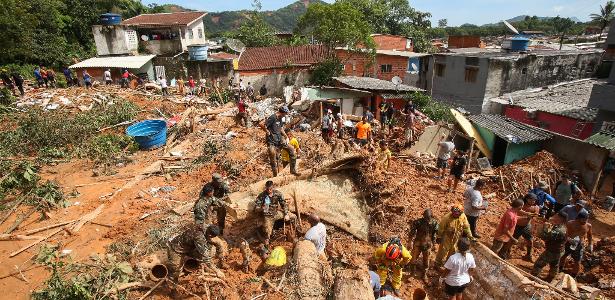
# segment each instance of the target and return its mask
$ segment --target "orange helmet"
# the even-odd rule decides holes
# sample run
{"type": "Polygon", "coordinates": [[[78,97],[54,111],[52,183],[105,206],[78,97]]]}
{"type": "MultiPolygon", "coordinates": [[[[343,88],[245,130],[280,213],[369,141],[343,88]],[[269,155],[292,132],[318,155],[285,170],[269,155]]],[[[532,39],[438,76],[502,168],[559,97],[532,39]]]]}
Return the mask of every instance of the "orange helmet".
{"type": "Polygon", "coordinates": [[[390,260],[394,260],[398,258],[401,254],[402,250],[400,246],[398,244],[394,243],[389,243],[386,248],[385,254],[386,258],[390,260]]]}

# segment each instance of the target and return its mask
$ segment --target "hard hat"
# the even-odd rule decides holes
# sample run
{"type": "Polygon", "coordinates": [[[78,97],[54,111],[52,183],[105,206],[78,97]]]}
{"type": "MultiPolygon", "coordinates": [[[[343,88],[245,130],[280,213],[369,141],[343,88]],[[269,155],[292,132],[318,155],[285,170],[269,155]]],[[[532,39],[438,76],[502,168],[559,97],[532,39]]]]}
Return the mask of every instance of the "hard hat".
{"type": "Polygon", "coordinates": [[[386,258],[390,260],[394,260],[398,258],[401,254],[402,250],[400,246],[398,244],[394,243],[388,243],[385,253],[386,258]]]}

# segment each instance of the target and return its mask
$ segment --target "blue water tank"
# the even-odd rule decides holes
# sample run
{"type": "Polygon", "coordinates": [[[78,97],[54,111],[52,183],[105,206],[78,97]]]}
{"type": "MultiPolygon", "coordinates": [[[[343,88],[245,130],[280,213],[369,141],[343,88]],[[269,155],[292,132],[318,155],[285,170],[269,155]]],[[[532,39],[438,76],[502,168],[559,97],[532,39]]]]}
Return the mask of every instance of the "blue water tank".
{"type": "Polygon", "coordinates": [[[529,45],[529,41],[530,41],[527,37],[523,36],[516,36],[511,38],[511,43],[510,47],[511,51],[519,51],[519,52],[523,51],[527,51],[529,45]]]}
{"type": "Polygon", "coordinates": [[[189,59],[193,61],[202,61],[207,60],[208,56],[208,46],[206,45],[191,45],[189,46],[188,47],[189,59]]]}
{"type": "Polygon", "coordinates": [[[121,15],[117,14],[110,13],[100,14],[99,20],[101,25],[119,25],[121,22],[121,15]]]}

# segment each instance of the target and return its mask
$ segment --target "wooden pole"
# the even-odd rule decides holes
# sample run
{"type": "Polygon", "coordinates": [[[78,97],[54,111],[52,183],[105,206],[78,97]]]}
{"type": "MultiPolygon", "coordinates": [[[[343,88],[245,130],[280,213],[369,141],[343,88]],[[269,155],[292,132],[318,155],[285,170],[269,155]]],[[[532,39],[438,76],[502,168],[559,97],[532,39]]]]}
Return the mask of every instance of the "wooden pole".
{"type": "Polygon", "coordinates": [[[500,168],[499,174],[500,172],[500,178],[503,192],[507,192],[506,191],[503,178],[502,170],[500,168]]]}
{"type": "Polygon", "coordinates": [[[468,161],[466,167],[466,173],[470,168],[470,167],[472,159],[474,147],[475,140],[473,137],[471,140],[470,153],[469,151],[468,161]]]}
{"type": "Polygon", "coordinates": [[[63,227],[56,230],[44,237],[16,251],[12,252],[9,256],[9,257],[13,257],[43,241],[64,230],[65,227],[63,227]]]}

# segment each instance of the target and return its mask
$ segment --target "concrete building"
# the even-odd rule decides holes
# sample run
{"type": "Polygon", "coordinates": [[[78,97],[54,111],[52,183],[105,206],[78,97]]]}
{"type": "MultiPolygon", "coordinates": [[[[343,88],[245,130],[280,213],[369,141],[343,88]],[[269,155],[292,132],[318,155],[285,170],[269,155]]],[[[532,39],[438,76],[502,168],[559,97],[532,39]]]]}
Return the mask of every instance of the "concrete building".
{"type": "Polygon", "coordinates": [[[527,53],[504,52],[497,50],[474,48],[472,49],[451,49],[451,53],[434,54],[430,60],[427,69],[426,89],[437,99],[451,104],[473,113],[502,113],[496,109],[500,106],[492,107],[488,99],[495,98],[507,93],[535,87],[541,87],[558,83],[591,77],[594,73],[601,60],[602,51],[560,51],[538,50],[527,53]]]}
{"type": "Polygon", "coordinates": [[[94,57],[69,66],[69,68],[75,70],[79,78],[83,79],[82,76],[83,70],[86,70],[94,79],[104,83],[103,78],[103,72],[108,69],[110,69],[113,80],[118,83],[123,69],[128,69],[130,73],[138,76],[143,79],[150,80],[155,80],[155,76],[154,67],[152,61],[155,55],[146,55],[140,56],[103,57],[94,57]]]}

